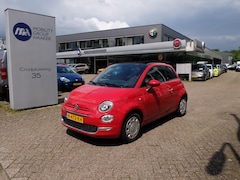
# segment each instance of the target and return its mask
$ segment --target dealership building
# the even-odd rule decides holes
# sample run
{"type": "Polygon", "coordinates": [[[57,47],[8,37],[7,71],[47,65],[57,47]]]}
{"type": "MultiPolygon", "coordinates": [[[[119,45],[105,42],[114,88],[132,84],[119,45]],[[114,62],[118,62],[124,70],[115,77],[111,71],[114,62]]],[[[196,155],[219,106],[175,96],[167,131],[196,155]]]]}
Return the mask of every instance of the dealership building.
{"type": "Polygon", "coordinates": [[[222,56],[211,50],[205,47],[205,43],[195,39],[192,39],[162,24],[156,24],[154,25],[150,25],[117,29],[98,31],[73,34],[57,36],[56,39],[57,43],[56,50],[57,59],[58,63],[64,63],[68,64],[79,63],[85,63],[91,66],[91,73],[96,73],[99,68],[103,68],[111,64],[123,62],[141,62],[145,63],[152,62],[166,62],[176,67],[177,64],[191,63],[194,64],[198,61],[207,61],[210,63],[221,63],[222,59],[222,56]]]}

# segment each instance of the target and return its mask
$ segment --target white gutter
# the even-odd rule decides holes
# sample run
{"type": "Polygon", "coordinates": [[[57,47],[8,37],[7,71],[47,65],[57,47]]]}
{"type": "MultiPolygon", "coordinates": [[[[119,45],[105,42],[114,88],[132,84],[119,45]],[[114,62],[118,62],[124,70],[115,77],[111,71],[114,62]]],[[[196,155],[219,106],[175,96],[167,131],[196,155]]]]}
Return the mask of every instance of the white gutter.
{"type": "Polygon", "coordinates": [[[173,41],[160,42],[144,44],[133,45],[123,46],[113,47],[103,48],[84,50],[62,52],[56,53],[57,58],[68,58],[87,57],[101,56],[118,55],[138,54],[152,53],[171,52],[187,51],[186,50],[186,40],[180,40],[181,44],[181,47],[177,49],[173,47],[173,41]]]}
{"type": "Polygon", "coordinates": [[[173,52],[196,52],[200,54],[204,53],[205,47],[205,43],[201,42],[197,40],[192,40],[188,41],[186,40],[175,39],[174,41],[170,41],[151,43],[134,45],[122,46],[103,48],[92,49],[84,50],[79,49],[79,50],[72,51],[60,52],[56,53],[56,57],[59,58],[69,58],[88,57],[102,56],[119,55],[140,54],[154,53],[173,52]],[[175,40],[177,40],[180,44],[179,46],[174,48],[174,44],[175,40]]]}

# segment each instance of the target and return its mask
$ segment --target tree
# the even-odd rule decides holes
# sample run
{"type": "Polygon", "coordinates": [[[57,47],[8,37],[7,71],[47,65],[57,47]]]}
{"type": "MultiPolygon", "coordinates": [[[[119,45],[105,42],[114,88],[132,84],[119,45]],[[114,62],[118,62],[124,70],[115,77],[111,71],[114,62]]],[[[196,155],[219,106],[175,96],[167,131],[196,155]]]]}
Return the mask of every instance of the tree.
{"type": "Polygon", "coordinates": [[[234,61],[240,60],[240,46],[238,50],[234,50],[228,51],[232,54],[234,54],[234,61]]]}

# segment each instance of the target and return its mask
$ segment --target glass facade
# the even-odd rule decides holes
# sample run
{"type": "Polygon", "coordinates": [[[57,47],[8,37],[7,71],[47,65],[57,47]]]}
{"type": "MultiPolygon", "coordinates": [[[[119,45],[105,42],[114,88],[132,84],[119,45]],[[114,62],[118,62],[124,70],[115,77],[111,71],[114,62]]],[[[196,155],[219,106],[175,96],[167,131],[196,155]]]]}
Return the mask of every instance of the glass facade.
{"type": "Polygon", "coordinates": [[[120,46],[124,46],[138,44],[143,44],[144,42],[144,37],[142,34],[141,36],[123,37],[113,38],[99,39],[84,41],[80,41],[70,42],[60,43],[59,46],[59,52],[70,51],[74,51],[80,48],[83,50],[90,49],[103,48],[120,46]]]}

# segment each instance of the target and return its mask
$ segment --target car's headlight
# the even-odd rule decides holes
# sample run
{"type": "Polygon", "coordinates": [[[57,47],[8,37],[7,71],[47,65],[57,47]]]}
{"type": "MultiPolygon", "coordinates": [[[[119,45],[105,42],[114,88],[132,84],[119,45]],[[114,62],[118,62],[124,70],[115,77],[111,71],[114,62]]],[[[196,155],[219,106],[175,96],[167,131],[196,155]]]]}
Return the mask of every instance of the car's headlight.
{"type": "Polygon", "coordinates": [[[70,80],[65,77],[60,77],[60,80],[64,82],[70,82],[70,80]]]}
{"type": "Polygon", "coordinates": [[[69,95],[64,98],[64,103],[68,100],[69,96],[69,95]]]}
{"type": "Polygon", "coordinates": [[[113,102],[109,101],[105,101],[99,105],[98,110],[101,112],[108,112],[111,108],[112,110],[113,104],[113,102]]]}

